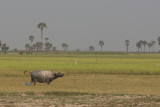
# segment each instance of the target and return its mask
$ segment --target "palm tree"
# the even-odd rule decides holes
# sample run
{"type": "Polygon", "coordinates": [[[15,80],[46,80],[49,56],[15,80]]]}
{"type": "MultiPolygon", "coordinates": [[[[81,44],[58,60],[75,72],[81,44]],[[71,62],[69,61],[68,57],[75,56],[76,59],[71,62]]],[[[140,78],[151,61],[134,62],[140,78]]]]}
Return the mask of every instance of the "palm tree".
{"type": "Polygon", "coordinates": [[[45,45],[45,50],[48,51],[52,48],[52,43],[46,42],[45,45]]]}
{"type": "Polygon", "coordinates": [[[75,50],[78,52],[81,50],[78,48],[75,50]]]}
{"type": "Polygon", "coordinates": [[[57,47],[53,47],[52,50],[55,51],[57,50],[57,47]]]}
{"type": "Polygon", "coordinates": [[[42,42],[36,42],[37,51],[42,50],[43,44],[42,42]]]}
{"type": "Polygon", "coordinates": [[[153,45],[154,50],[153,48],[154,52],[155,52],[155,45],[156,41],[152,41],[151,42],[153,45]]]}
{"type": "Polygon", "coordinates": [[[137,42],[136,45],[137,49],[138,47],[138,53],[139,51],[139,50],[141,47],[142,46],[140,42],[137,42]]]}
{"type": "Polygon", "coordinates": [[[6,51],[9,50],[9,46],[5,45],[7,44],[5,43],[3,44],[2,44],[1,48],[4,52],[5,55],[6,53],[6,51]]]}
{"type": "Polygon", "coordinates": [[[101,40],[100,39],[99,44],[101,48],[101,53],[102,51],[102,46],[104,46],[104,42],[105,41],[101,40]]]}
{"type": "Polygon", "coordinates": [[[45,38],[46,42],[48,42],[49,38],[45,37],[47,38],[45,38]]]}
{"type": "Polygon", "coordinates": [[[147,45],[147,41],[142,41],[142,43],[144,47],[144,54],[145,52],[145,46],[147,45]]]}
{"type": "Polygon", "coordinates": [[[157,40],[158,40],[158,44],[160,45],[160,35],[157,40]]]}
{"type": "Polygon", "coordinates": [[[127,53],[128,51],[128,49],[130,42],[129,40],[125,40],[125,45],[127,49],[127,53]]]}
{"type": "Polygon", "coordinates": [[[50,43],[48,42],[49,38],[46,37],[45,40],[46,40],[45,45],[45,50],[48,51],[52,48],[52,43],[50,43]]]}
{"type": "Polygon", "coordinates": [[[148,43],[149,51],[150,53],[150,48],[151,48],[153,44],[152,43],[148,43]]]}
{"type": "MultiPolygon", "coordinates": [[[[38,24],[37,27],[41,29],[41,41],[43,44],[43,29],[48,27],[47,26],[45,23],[42,22],[38,24]]],[[[43,50],[43,45],[42,48],[43,50]]]]}
{"type": "Polygon", "coordinates": [[[2,44],[1,40],[0,39],[0,48],[2,44]]]}
{"type": "Polygon", "coordinates": [[[64,50],[65,52],[66,48],[66,43],[62,43],[62,47],[64,50]]]}
{"type": "Polygon", "coordinates": [[[142,48],[143,42],[141,39],[139,42],[141,45],[141,51],[142,53],[142,48]]]}
{"type": "Polygon", "coordinates": [[[33,44],[33,50],[37,49],[37,45],[35,44],[33,44]]]}
{"type": "Polygon", "coordinates": [[[89,51],[94,51],[96,49],[92,46],[89,46],[89,51]]]}
{"type": "Polygon", "coordinates": [[[29,44],[25,44],[25,47],[27,51],[29,50],[30,46],[29,44]]]}
{"type": "Polygon", "coordinates": [[[65,43],[62,43],[62,47],[64,50],[65,52],[69,47],[69,45],[65,43]]]}
{"type": "Polygon", "coordinates": [[[67,43],[65,47],[66,47],[66,51],[69,47],[67,43]]]}
{"type": "Polygon", "coordinates": [[[34,37],[35,36],[31,35],[30,34],[29,39],[31,41],[31,45],[32,47],[32,43],[34,39],[34,37]]]}
{"type": "Polygon", "coordinates": [[[51,44],[53,43],[50,43],[48,48],[49,48],[50,51],[53,45],[51,44]]]}
{"type": "Polygon", "coordinates": [[[160,47],[160,35],[157,40],[158,40],[158,43],[160,47]]]}

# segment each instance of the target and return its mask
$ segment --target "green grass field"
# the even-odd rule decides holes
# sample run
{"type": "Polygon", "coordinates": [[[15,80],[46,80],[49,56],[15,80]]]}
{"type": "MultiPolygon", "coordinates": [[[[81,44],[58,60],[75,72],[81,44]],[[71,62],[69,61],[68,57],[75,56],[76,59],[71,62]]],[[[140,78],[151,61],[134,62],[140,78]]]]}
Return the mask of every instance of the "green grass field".
{"type": "Polygon", "coordinates": [[[103,74],[128,75],[159,75],[160,73],[160,55],[158,54],[141,54],[111,55],[103,55],[97,54],[89,55],[91,54],[79,55],[63,55],[47,54],[43,55],[39,54],[33,55],[18,55],[14,54],[8,55],[2,55],[1,53],[0,58],[0,76],[22,76],[23,73],[20,73],[26,70],[30,71],[37,70],[45,70],[60,71],[65,73],[66,74],[103,74]],[[77,64],[75,64],[76,58],[77,60],[77,64]]]}
{"type": "Polygon", "coordinates": [[[5,55],[0,53],[0,85],[1,83],[0,89],[0,93],[28,93],[26,92],[39,93],[62,92],[70,92],[96,94],[127,94],[150,95],[160,95],[160,88],[159,84],[160,78],[160,54],[113,54],[115,55],[107,54],[69,54],[71,55],[65,54],[58,55],[54,54],[43,54],[23,55],[11,54],[5,55]],[[54,72],[58,71],[64,73],[65,76],[54,81],[50,85],[37,83],[36,87],[32,86],[25,86],[24,82],[30,82],[30,75],[24,75],[24,70],[30,71],[39,70],[50,70],[54,72]],[[75,65],[76,59],[77,63],[75,65]]]}

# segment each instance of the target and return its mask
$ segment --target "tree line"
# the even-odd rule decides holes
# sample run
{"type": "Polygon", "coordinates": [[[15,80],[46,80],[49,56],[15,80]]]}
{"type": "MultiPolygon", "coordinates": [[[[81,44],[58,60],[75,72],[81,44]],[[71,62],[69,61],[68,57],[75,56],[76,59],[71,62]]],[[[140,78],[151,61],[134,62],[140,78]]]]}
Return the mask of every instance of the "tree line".
{"type": "MultiPolygon", "coordinates": [[[[144,52],[145,54],[146,50],[146,46],[147,48],[148,46],[149,52],[155,52],[155,47],[156,41],[154,41],[148,42],[144,40],[141,40],[137,42],[136,45],[138,52],[144,52]],[[152,50],[151,51],[151,49],[152,49],[152,50]]],[[[130,41],[129,40],[125,40],[126,52],[130,51],[129,50],[130,41]]],[[[160,46],[160,37],[157,38],[159,39],[157,39],[160,46]]]]}
{"type": "MultiPolygon", "coordinates": [[[[41,33],[40,36],[41,36],[41,40],[39,43],[39,41],[34,44],[33,43],[34,39],[35,39],[34,35],[30,35],[29,38],[30,43],[26,43],[25,46],[26,51],[28,52],[39,51],[57,51],[57,47],[54,47],[50,41],[49,43],[49,38],[47,37],[45,37],[45,42],[43,42],[43,32],[44,28],[47,28],[47,24],[42,22],[37,25],[37,28],[39,28],[41,33]]],[[[148,42],[144,40],[141,40],[137,42],[136,45],[138,52],[144,52],[145,54],[146,50],[146,46],[147,48],[148,46],[149,52],[155,52],[155,47],[156,41],[154,41],[148,42]]],[[[6,43],[2,43],[0,40],[0,46],[3,52],[6,54],[7,50],[9,50],[9,45],[8,47],[6,43]]],[[[100,48],[101,53],[103,50],[104,42],[105,41],[101,40],[98,42],[98,46],[99,45],[101,49],[100,48]]],[[[129,50],[130,42],[129,40],[125,40],[126,52],[130,51],[129,50]]],[[[62,47],[64,51],[68,51],[69,47],[69,45],[65,43],[62,43],[62,47]]],[[[95,47],[93,46],[89,46],[89,51],[95,51],[95,47]]],[[[160,35],[157,39],[159,46],[160,44],[160,35]]],[[[80,51],[78,48],[76,51],[80,51]]],[[[19,49],[14,49],[17,50],[19,49]]]]}
{"type": "Polygon", "coordinates": [[[8,47],[6,43],[2,43],[0,39],[0,46],[2,50],[4,53],[5,55],[8,49],[9,51],[9,45],[8,47]]]}
{"type": "MultiPolygon", "coordinates": [[[[46,37],[45,39],[45,43],[43,43],[43,32],[44,28],[48,28],[47,27],[46,23],[41,22],[41,24],[40,22],[37,26],[37,28],[40,28],[41,34],[41,41],[40,42],[36,42],[34,45],[33,42],[35,37],[32,35],[29,36],[30,43],[26,43],[25,46],[25,47],[28,52],[39,51],[52,51],[50,50],[55,51],[58,49],[55,47],[53,47],[52,43],[49,42],[49,38],[46,37]]],[[[69,49],[69,45],[65,43],[62,43],[62,49],[63,47],[64,51],[67,51],[69,49]]],[[[104,42],[105,41],[101,40],[100,39],[99,44],[101,48],[101,52],[102,50],[103,45],[104,47],[104,42]]],[[[89,46],[89,51],[94,51],[95,50],[94,46],[89,46]]],[[[78,48],[77,50],[79,50],[78,48]]]]}

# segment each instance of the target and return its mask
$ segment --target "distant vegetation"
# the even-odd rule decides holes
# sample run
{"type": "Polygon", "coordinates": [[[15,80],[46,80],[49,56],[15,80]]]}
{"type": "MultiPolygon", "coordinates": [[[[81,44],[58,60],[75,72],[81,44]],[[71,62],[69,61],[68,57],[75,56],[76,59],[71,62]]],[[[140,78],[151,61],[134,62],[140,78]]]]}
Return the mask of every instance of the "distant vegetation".
{"type": "Polygon", "coordinates": [[[130,41],[129,40],[125,40],[125,46],[127,47],[127,51],[128,53],[128,48],[130,44],[130,41]]]}
{"type": "Polygon", "coordinates": [[[9,51],[9,45],[8,47],[6,43],[1,44],[3,43],[0,41],[0,46],[2,50],[4,53],[5,55],[8,49],[9,51]]]}
{"type": "Polygon", "coordinates": [[[102,47],[104,46],[104,42],[105,41],[101,40],[100,39],[99,44],[101,48],[101,53],[102,51],[102,47]]]}
{"type": "MultiPolygon", "coordinates": [[[[41,53],[45,51],[45,52],[58,51],[69,51],[69,45],[66,43],[62,43],[62,50],[60,49],[56,49],[58,48],[51,43],[49,38],[48,37],[44,37],[43,33],[44,28],[47,28],[47,24],[43,22],[40,22],[37,26],[38,29],[39,27],[41,34],[40,32],[41,41],[37,41],[36,42],[35,37],[34,35],[30,35],[29,38],[30,43],[26,43],[25,45],[25,49],[27,50],[19,50],[16,48],[12,51],[17,52],[18,52],[22,54],[22,53],[27,52],[25,53],[32,54],[34,52],[41,52],[41,53]],[[43,37],[45,39],[45,43],[43,40],[43,37]]],[[[156,45],[156,41],[152,40],[151,42],[148,42],[144,40],[140,40],[134,45],[137,47],[137,51],[135,52],[142,52],[140,53],[151,52],[156,52],[155,45],[156,45]],[[146,49],[148,46],[148,51],[146,51],[146,49]]],[[[7,44],[0,41],[0,46],[3,52],[6,54],[9,49],[9,46],[7,44]]],[[[129,40],[125,40],[126,52],[133,52],[131,48],[130,50],[130,45],[131,41],[129,40]]],[[[103,49],[104,45],[104,41],[103,40],[99,40],[98,44],[100,47],[99,51],[106,51],[104,50],[103,49]]],[[[95,46],[91,45],[89,45],[87,50],[84,51],[91,51],[91,52],[95,51],[95,46]]],[[[160,35],[157,39],[158,42],[157,42],[160,46],[160,35]]],[[[78,48],[74,51],[80,51],[80,49],[78,48]]]]}

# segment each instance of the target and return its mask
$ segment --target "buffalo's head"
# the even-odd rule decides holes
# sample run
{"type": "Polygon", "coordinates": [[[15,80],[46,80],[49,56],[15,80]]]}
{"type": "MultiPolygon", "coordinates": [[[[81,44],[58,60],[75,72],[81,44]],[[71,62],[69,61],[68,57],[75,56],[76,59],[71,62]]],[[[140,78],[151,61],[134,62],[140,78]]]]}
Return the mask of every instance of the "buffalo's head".
{"type": "Polygon", "coordinates": [[[65,75],[59,72],[55,72],[54,75],[55,78],[62,77],[65,75]]]}

